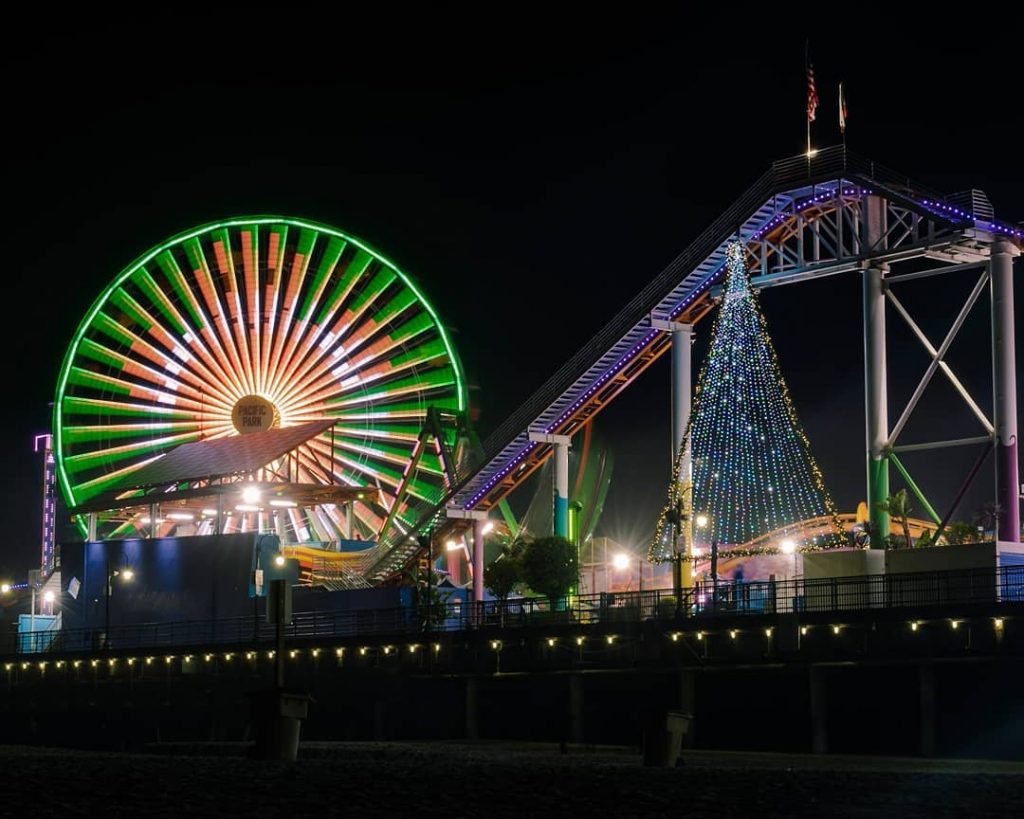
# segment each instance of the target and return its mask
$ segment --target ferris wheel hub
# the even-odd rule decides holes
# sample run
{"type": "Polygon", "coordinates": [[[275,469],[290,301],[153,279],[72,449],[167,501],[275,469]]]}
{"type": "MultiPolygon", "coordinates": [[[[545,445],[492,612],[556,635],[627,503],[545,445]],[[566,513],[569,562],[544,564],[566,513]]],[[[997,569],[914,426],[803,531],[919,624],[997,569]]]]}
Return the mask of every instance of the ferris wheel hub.
{"type": "Polygon", "coordinates": [[[280,426],[280,415],[274,404],[263,396],[255,395],[248,395],[243,397],[236,402],[232,411],[232,421],[237,433],[244,434],[265,431],[280,426]]]}

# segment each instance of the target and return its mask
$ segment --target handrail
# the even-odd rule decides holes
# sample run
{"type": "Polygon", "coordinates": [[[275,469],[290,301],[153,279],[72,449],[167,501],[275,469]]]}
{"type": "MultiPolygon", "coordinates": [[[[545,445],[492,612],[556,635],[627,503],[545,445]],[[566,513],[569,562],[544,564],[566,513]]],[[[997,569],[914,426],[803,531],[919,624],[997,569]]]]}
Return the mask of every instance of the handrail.
{"type": "MultiPolygon", "coordinates": [[[[352,611],[313,611],[296,613],[285,631],[289,640],[378,637],[565,624],[601,624],[658,620],[680,624],[747,615],[806,614],[830,614],[943,606],[962,616],[964,605],[1024,603],[1024,565],[993,568],[833,578],[772,581],[700,583],[677,600],[670,590],[663,589],[581,595],[553,605],[545,598],[517,598],[498,601],[446,603],[432,607],[410,606],[352,611]]],[[[36,644],[33,651],[7,652],[20,654],[139,651],[225,645],[273,645],[275,628],[262,619],[246,616],[215,620],[143,623],[112,628],[107,636],[101,629],[63,629],[48,645],[36,644]]],[[[18,648],[34,645],[20,634],[18,648]]]]}

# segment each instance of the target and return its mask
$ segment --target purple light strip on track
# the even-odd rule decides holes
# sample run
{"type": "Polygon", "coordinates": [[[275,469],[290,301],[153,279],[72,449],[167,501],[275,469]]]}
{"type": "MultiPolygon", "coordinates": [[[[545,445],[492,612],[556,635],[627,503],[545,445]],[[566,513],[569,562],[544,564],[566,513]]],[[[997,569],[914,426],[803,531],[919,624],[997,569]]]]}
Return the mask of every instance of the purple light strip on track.
{"type": "MultiPolygon", "coordinates": [[[[630,350],[553,423],[546,428],[548,434],[562,423],[600,387],[652,341],[660,332],[653,331],[648,334],[630,350]]],[[[924,207],[937,213],[944,211],[968,220],[990,225],[993,231],[1020,238],[1024,236],[1024,231],[1000,224],[994,221],[978,220],[973,214],[934,200],[923,199],[914,201],[924,207]]],[[[751,235],[751,239],[759,240],[773,227],[791,218],[810,206],[834,199],[837,191],[833,190],[815,196],[800,203],[790,212],[778,214],[751,235]]],[[[537,445],[531,441],[522,452],[495,476],[485,484],[483,488],[468,500],[465,508],[471,508],[500,480],[525,458],[537,445]]],[[[716,277],[723,267],[723,261],[699,284],[669,314],[670,318],[678,314],[700,294],[716,277]]],[[[843,188],[841,195],[860,197],[874,193],[870,188],[843,188]]]]}

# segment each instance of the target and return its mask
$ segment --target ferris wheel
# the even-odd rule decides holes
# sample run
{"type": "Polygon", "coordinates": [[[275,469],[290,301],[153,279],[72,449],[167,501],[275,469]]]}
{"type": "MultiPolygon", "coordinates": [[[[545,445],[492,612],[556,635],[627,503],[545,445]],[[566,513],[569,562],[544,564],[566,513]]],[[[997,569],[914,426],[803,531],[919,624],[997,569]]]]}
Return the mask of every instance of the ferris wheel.
{"type": "MultiPolygon", "coordinates": [[[[355,503],[356,527],[371,540],[387,518],[429,408],[461,413],[466,408],[466,389],[459,360],[443,324],[415,284],[396,266],[357,239],[325,225],[284,217],[251,217],[208,224],[179,235],[147,252],[121,272],[92,306],[77,330],[61,369],[53,413],[58,480],[70,507],[129,482],[132,474],[180,444],[241,434],[257,406],[264,427],[283,427],[336,418],[333,432],[317,438],[307,457],[328,456],[336,483],[377,488],[373,501],[355,503]]],[[[394,525],[404,529],[415,521],[418,508],[436,504],[444,494],[445,477],[439,457],[430,451],[421,457],[398,508],[394,525]]],[[[326,506],[304,521],[292,518],[295,539],[333,540],[342,532],[341,511],[326,506]]],[[[306,477],[316,474],[312,464],[306,464],[306,477]]]]}

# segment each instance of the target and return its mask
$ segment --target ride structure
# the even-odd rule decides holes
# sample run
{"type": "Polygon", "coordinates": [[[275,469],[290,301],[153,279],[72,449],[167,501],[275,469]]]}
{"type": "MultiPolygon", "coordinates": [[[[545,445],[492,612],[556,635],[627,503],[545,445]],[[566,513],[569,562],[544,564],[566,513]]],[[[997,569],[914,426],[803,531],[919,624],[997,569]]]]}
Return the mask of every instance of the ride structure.
{"type": "MultiPolygon", "coordinates": [[[[334,228],[288,217],[239,218],[206,225],[172,238],[130,264],[90,307],[67,354],[58,382],[53,449],[56,477],[70,508],[84,507],[119,489],[126,508],[139,488],[130,478],[180,445],[322,421],[330,425],[295,451],[293,481],[339,485],[355,490],[353,523],[332,503],[286,522],[286,540],[297,546],[357,535],[375,543],[349,568],[377,584],[396,577],[418,557],[424,531],[443,541],[471,529],[474,598],[483,596],[483,538],[490,513],[553,454],[552,529],[563,536],[570,532],[569,451],[574,436],[662,355],[672,350],[672,461],[679,459],[692,404],[692,328],[722,301],[729,245],[738,243],[754,291],[834,275],[860,276],[864,297],[867,496],[873,547],[888,535],[889,519],[881,502],[888,495],[890,466],[897,470],[940,531],[990,452],[995,452],[994,498],[999,510],[998,540],[1019,539],[1016,393],[1012,266],[1022,244],[1022,230],[998,221],[981,191],[943,196],[839,146],[775,163],[479,447],[466,445],[466,390],[459,361],[442,323],[411,280],[377,252],[334,228]],[[987,288],[993,343],[993,411],[988,414],[958,379],[945,357],[958,331],[987,288]],[[942,275],[978,278],[943,342],[934,345],[895,294],[904,282],[942,275]],[[941,370],[978,420],[980,431],[941,441],[904,442],[906,425],[933,376],[941,370]],[[903,463],[904,453],[955,446],[977,446],[980,454],[950,509],[941,517],[903,463]],[[886,313],[897,314],[931,357],[916,389],[893,425],[887,416],[886,313]]],[[[100,537],[127,537],[147,531],[143,509],[95,523],[100,537]]],[[[771,515],[763,532],[751,532],[751,543],[771,536],[771,515]]],[[[284,475],[281,463],[264,466],[284,475]]]]}
{"type": "MultiPolygon", "coordinates": [[[[482,464],[416,525],[433,529],[442,537],[473,522],[474,555],[483,551],[482,523],[489,511],[554,454],[557,513],[568,483],[568,449],[575,434],[661,356],[672,349],[672,456],[678,456],[692,404],[691,343],[693,326],[720,300],[728,245],[737,240],[745,249],[754,289],[795,284],[831,275],[858,275],[862,282],[866,425],[865,438],[866,492],[876,547],[889,533],[889,517],[880,503],[888,496],[890,464],[903,474],[915,496],[925,497],[902,461],[901,453],[957,446],[980,447],[978,463],[967,477],[973,480],[989,450],[996,453],[992,495],[1000,508],[997,539],[1018,542],[1020,529],[1012,266],[1022,244],[1022,230],[996,220],[990,203],[981,191],[942,195],[838,146],[777,162],[705,230],[484,442],[482,464]],[[990,419],[953,372],[945,356],[964,320],[986,287],[989,291],[993,349],[993,412],[990,419]],[[895,293],[904,282],[942,275],[977,276],[976,284],[945,339],[936,346],[918,326],[895,293]],[[900,437],[930,380],[940,370],[978,419],[981,432],[939,441],[904,442],[900,437]],[[932,359],[896,423],[890,426],[886,358],[886,305],[906,322],[932,359]]],[[[371,569],[371,577],[383,578],[416,556],[415,543],[394,544],[371,569]]],[[[567,532],[567,519],[556,514],[556,533],[567,532]]]]}
{"type": "MultiPolygon", "coordinates": [[[[55,473],[69,507],[98,513],[89,532],[85,513],[78,517],[85,535],[114,538],[152,533],[155,520],[136,499],[159,482],[134,481],[180,446],[319,423],[315,435],[288,448],[288,458],[258,465],[299,485],[333,485],[351,491],[348,512],[332,501],[281,510],[283,541],[298,544],[357,538],[375,542],[387,523],[396,536],[408,533],[423,513],[444,500],[451,478],[437,451],[427,449],[409,466],[430,410],[459,416],[468,405],[462,368],[445,328],[415,283],[388,259],[355,238],[327,225],[287,217],[259,216],[219,221],[179,234],[142,255],[119,274],[92,305],[75,334],[60,372],[53,418],[55,473]],[[120,502],[117,515],[103,516],[111,501],[120,502]]],[[[239,514],[241,530],[270,525],[269,509],[267,515],[239,514]]],[[[176,491],[199,490],[205,478],[186,469],[176,491]]],[[[438,428],[449,448],[456,443],[453,429],[438,428]]]]}

